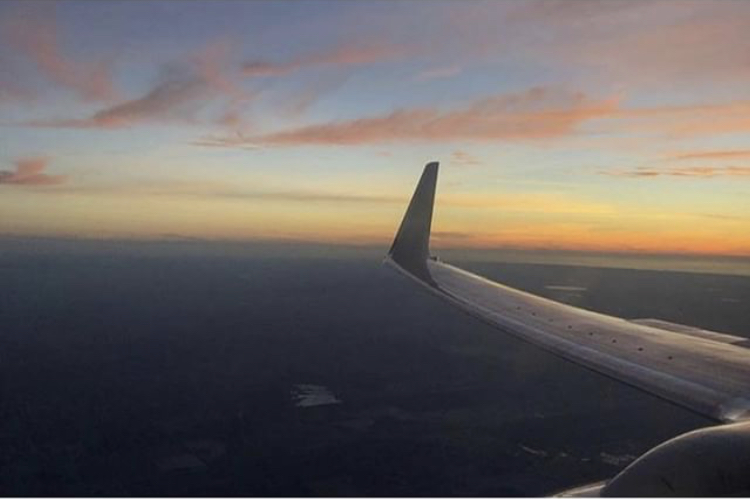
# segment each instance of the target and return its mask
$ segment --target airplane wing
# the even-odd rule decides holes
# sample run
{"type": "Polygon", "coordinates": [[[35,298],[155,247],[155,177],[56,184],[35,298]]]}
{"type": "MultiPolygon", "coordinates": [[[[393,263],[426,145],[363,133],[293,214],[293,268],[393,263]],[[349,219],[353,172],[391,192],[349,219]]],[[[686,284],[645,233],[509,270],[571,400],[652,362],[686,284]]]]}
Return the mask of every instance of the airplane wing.
{"type": "Polygon", "coordinates": [[[386,262],[436,295],[492,326],[559,356],[721,422],[732,422],[750,419],[750,350],[747,339],[654,319],[626,320],[560,303],[503,285],[442,262],[430,256],[429,240],[438,168],[437,162],[427,164],[387,257],[386,262]]]}

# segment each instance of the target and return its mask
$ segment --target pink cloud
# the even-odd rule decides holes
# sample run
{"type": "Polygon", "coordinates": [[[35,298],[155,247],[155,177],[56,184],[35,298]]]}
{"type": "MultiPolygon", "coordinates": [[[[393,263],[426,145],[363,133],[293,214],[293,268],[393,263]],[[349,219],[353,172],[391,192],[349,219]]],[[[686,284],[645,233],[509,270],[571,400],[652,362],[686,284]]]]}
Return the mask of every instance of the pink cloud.
{"type": "Polygon", "coordinates": [[[613,170],[599,172],[608,175],[622,177],[656,177],[663,176],[704,178],[723,177],[750,177],[750,167],[730,166],[697,166],[695,167],[667,168],[647,167],[639,167],[628,170],[613,170]]]}
{"type": "MultiPolygon", "coordinates": [[[[609,116],[618,111],[618,99],[594,100],[579,93],[572,93],[542,88],[533,88],[517,94],[508,94],[477,100],[463,108],[447,111],[430,108],[398,110],[383,116],[357,119],[319,124],[247,138],[242,142],[260,145],[352,145],[389,142],[422,141],[470,140],[480,141],[544,139],[560,137],[575,133],[578,126],[587,120],[609,116]]],[[[213,138],[214,145],[236,146],[239,142],[235,136],[227,139],[213,138]]]]}
{"type": "Polygon", "coordinates": [[[727,83],[750,79],[750,68],[747,55],[750,51],[750,32],[747,28],[750,5],[745,2],[668,1],[652,2],[631,1],[619,2],[529,2],[530,12],[536,7],[547,7],[537,10],[538,17],[529,18],[529,22],[547,24],[546,37],[533,47],[546,57],[552,56],[562,62],[591,70],[621,85],[683,85],[696,82],[715,84],[717,80],[727,83]]]}
{"type": "Polygon", "coordinates": [[[202,49],[190,57],[188,63],[193,68],[196,78],[204,82],[218,93],[239,101],[243,101],[252,97],[245,89],[241,87],[239,75],[236,66],[232,63],[231,58],[234,48],[228,40],[223,39],[209,43],[202,49]]]}
{"type": "Polygon", "coordinates": [[[238,85],[238,73],[230,67],[228,59],[229,46],[223,43],[211,44],[182,63],[171,67],[161,79],[143,95],[103,108],[87,117],[78,118],[51,119],[28,121],[26,125],[35,127],[113,129],[129,127],[146,123],[192,123],[196,121],[196,115],[210,102],[220,99],[228,100],[220,116],[213,121],[226,127],[238,127],[243,123],[240,114],[241,108],[253,99],[254,94],[247,92],[238,85]]]}
{"type": "MultiPolygon", "coordinates": [[[[717,81],[741,91],[741,85],[750,79],[750,66],[747,55],[750,51],[750,31],[747,20],[750,15],[750,3],[742,1],[640,0],[580,0],[536,0],[524,2],[475,2],[470,7],[458,2],[436,12],[445,17],[445,30],[438,35],[451,41],[444,54],[453,49],[461,54],[453,61],[464,65],[468,62],[491,61],[520,57],[526,62],[561,69],[568,79],[579,79],[587,84],[620,88],[707,85],[714,89],[717,81]]],[[[431,41],[433,47],[443,42],[437,38],[431,41]]]]}
{"type": "Polygon", "coordinates": [[[44,173],[49,161],[46,157],[34,157],[32,158],[23,158],[15,161],[15,171],[0,171],[0,184],[15,185],[45,186],[52,185],[57,185],[65,182],[68,178],[63,175],[51,175],[44,173]]]}
{"type": "Polygon", "coordinates": [[[41,74],[50,81],[74,92],[86,100],[108,100],[116,96],[111,74],[111,61],[86,61],[76,60],[65,53],[54,18],[34,12],[15,16],[5,20],[2,24],[3,31],[6,35],[6,43],[24,57],[33,62],[41,74]]]}
{"type": "Polygon", "coordinates": [[[616,117],[621,120],[617,125],[621,130],[639,133],[657,133],[672,137],[706,136],[730,133],[741,133],[750,131],[750,101],[735,101],[719,104],[700,104],[676,106],[660,106],[640,108],[623,109],[616,117]]]}

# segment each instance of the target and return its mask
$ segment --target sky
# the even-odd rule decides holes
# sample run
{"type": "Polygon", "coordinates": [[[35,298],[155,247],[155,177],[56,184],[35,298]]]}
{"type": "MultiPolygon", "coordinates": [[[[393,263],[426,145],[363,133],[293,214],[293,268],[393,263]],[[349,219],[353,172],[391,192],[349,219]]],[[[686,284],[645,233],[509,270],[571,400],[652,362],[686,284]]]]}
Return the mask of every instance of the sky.
{"type": "Polygon", "coordinates": [[[441,161],[432,245],[447,248],[495,248],[750,256],[750,3],[742,0],[660,1],[437,0],[108,2],[0,2],[0,235],[117,239],[277,240],[386,245],[393,236],[424,163],[441,161]]]}

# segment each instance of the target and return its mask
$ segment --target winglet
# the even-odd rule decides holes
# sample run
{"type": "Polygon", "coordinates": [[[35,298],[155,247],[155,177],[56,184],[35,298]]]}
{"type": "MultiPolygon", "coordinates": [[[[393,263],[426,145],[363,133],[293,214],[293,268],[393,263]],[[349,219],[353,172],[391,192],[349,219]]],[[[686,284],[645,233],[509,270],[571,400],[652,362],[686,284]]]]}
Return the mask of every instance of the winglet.
{"type": "Polygon", "coordinates": [[[439,162],[431,162],[426,165],[397,233],[388,255],[400,268],[417,278],[430,284],[434,284],[427,267],[427,260],[429,256],[429,243],[434,200],[439,162]]]}

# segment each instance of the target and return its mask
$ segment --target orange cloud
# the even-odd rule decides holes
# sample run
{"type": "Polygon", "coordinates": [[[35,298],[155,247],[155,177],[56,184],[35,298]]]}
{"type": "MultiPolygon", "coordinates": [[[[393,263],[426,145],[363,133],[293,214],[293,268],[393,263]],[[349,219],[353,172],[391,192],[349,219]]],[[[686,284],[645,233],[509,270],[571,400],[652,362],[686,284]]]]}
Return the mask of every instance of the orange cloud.
{"type": "Polygon", "coordinates": [[[479,159],[465,151],[461,150],[456,150],[451,154],[450,159],[451,163],[463,166],[476,166],[481,164],[481,161],[479,159]]]}
{"type": "MultiPolygon", "coordinates": [[[[351,145],[403,141],[475,140],[480,141],[523,139],[540,139],[561,137],[575,133],[577,127],[586,120],[604,117],[615,113],[618,108],[617,99],[593,100],[580,93],[570,93],[543,88],[532,88],[524,92],[497,96],[478,100],[463,108],[451,111],[443,111],[431,108],[398,110],[384,116],[319,124],[248,138],[242,142],[263,145],[351,145]]],[[[214,145],[238,146],[237,137],[220,138],[214,137],[210,142],[214,145]]]]}
{"type": "Polygon", "coordinates": [[[594,234],[589,229],[572,226],[533,227],[527,231],[521,230],[498,234],[483,234],[465,241],[459,240],[440,242],[437,246],[494,249],[545,250],[607,252],[697,255],[725,255],[750,256],[750,242],[747,238],[731,239],[725,234],[691,234],[688,230],[667,234],[635,229],[613,231],[607,234],[594,234]]]}
{"type": "Polygon", "coordinates": [[[721,167],[693,167],[671,168],[639,167],[628,170],[617,170],[603,171],[600,173],[608,175],[623,177],[655,177],[662,176],[685,177],[707,178],[720,177],[750,177],[750,167],[727,166],[721,167]]]}
{"type": "Polygon", "coordinates": [[[750,149],[746,150],[736,150],[714,151],[704,151],[687,153],[677,154],[672,156],[671,159],[678,160],[712,159],[741,158],[750,158],[750,149]]]}
{"type": "Polygon", "coordinates": [[[68,179],[63,175],[51,175],[44,173],[49,161],[48,158],[40,157],[18,159],[15,162],[15,171],[0,171],[0,184],[15,185],[30,185],[34,186],[55,185],[63,183],[68,179]]]}
{"type": "Polygon", "coordinates": [[[111,75],[112,69],[109,61],[86,62],[73,59],[64,53],[56,25],[53,18],[38,14],[18,15],[3,22],[2,30],[6,35],[6,43],[34,63],[37,68],[48,80],[76,93],[85,100],[108,100],[116,96],[111,75]]]}
{"type": "MultiPolygon", "coordinates": [[[[438,141],[460,140],[465,141],[522,140],[568,137],[578,133],[580,125],[596,119],[601,129],[611,133],[626,133],[631,136],[676,138],[750,132],[750,101],[737,101],[718,104],[699,104],[626,108],[620,106],[618,97],[596,100],[582,94],[536,87],[520,93],[502,95],[476,100],[463,108],[445,111],[434,108],[400,109],[385,115],[312,125],[255,136],[210,136],[195,142],[199,145],[222,147],[325,145],[354,145],[393,142],[438,141]]],[[[688,159],[750,156],[749,151],[727,151],[681,155],[672,159],[688,159]]]]}
{"type": "Polygon", "coordinates": [[[258,60],[246,62],[241,69],[246,76],[257,77],[282,76],[305,68],[325,66],[350,66],[374,63],[401,57],[407,54],[402,47],[388,45],[358,46],[347,45],[338,47],[330,51],[298,57],[287,62],[274,62],[258,60]]]}
{"type": "Polygon", "coordinates": [[[720,104],[704,104],[677,106],[659,106],[648,108],[623,109],[614,117],[622,120],[617,125],[620,129],[625,131],[657,133],[673,137],[687,137],[692,136],[750,132],[750,101],[734,101],[720,104]]]}

